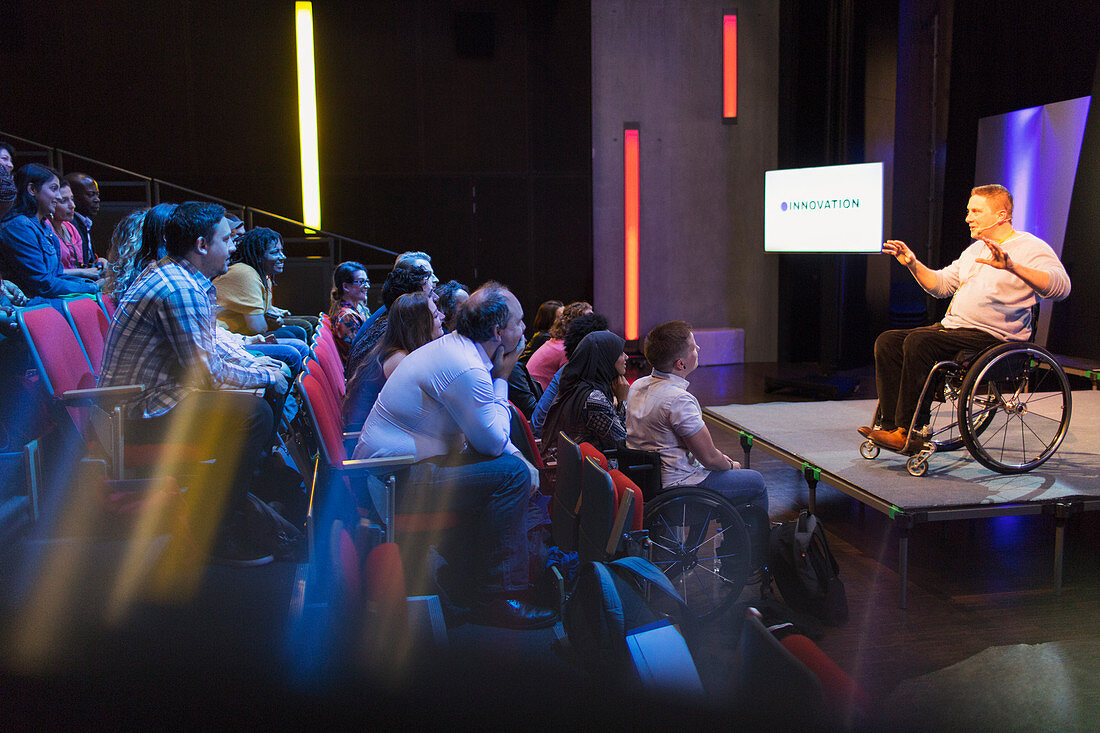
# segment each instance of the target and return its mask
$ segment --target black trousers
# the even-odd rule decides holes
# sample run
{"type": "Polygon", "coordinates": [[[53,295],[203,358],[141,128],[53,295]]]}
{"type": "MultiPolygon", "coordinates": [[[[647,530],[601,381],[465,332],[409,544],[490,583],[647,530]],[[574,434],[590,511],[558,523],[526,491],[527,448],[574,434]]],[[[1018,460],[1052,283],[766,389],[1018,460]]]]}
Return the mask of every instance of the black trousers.
{"type": "Polygon", "coordinates": [[[243,508],[247,494],[252,488],[252,479],[265,450],[269,447],[273,429],[272,407],[266,400],[253,394],[225,391],[196,391],[183,398],[177,405],[160,417],[127,419],[128,441],[133,444],[163,442],[195,444],[203,456],[215,459],[213,463],[201,463],[185,494],[185,503],[196,539],[209,539],[221,525],[223,518],[243,508]]]}
{"type": "MultiPolygon", "coordinates": [[[[879,407],[883,429],[892,430],[898,427],[909,428],[928,375],[935,363],[952,358],[960,351],[968,349],[981,350],[1001,342],[994,336],[978,329],[948,329],[938,324],[911,329],[888,330],[879,336],[875,344],[875,362],[879,407]]],[[[924,404],[916,426],[926,425],[929,419],[930,405],[924,404]]]]}

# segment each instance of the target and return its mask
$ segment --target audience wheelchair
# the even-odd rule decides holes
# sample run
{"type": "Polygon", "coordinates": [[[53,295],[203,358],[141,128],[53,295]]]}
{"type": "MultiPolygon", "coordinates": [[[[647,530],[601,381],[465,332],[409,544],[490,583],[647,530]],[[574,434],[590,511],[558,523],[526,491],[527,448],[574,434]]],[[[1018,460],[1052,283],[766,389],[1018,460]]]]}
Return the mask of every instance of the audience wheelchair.
{"type": "MultiPolygon", "coordinates": [[[[929,460],[933,454],[966,448],[977,461],[987,468],[1003,474],[1025,473],[1041,465],[1056,452],[1068,431],[1072,406],[1071,388],[1065,372],[1050,352],[1030,342],[1007,342],[994,345],[980,352],[964,351],[933,366],[923,387],[918,405],[931,408],[928,426],[917,425],[919,407],[908,430],[922,436],[923,444],[907,458],[906,467],[911,476],[920,477],[927,473],[929,460]]],[[[881,447],[869,439],[860,444],[859,451],[864,459],[875,459],[881,447]]],[[[881,427],[881,414],[876,407],[874,429],[881,427]]]]}
{"type": "Polygon", "coordinates": [[[581,561],[605,561],[622,554],[640,554],[645,556],[671,580],[692,614],[701,619],[720,613],[739,597],[755,565],[748,530],[736,507],[714,491],[692,487],[661,489],[659,453],[621,448],[603,453],[586,443],[578,444],[561,432],[558,443],[557,483],[552,502],[552,542],[565,551],[577,551],[581,561]]]}

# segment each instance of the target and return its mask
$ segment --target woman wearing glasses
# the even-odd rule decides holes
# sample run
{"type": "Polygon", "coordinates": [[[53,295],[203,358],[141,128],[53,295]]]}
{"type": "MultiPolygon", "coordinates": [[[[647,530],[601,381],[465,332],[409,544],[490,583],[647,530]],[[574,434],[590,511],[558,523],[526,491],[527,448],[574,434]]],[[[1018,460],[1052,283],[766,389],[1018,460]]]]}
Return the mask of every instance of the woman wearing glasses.
{"type": "Polygon", "coordinates": [[[370,285],[364,266],[358,262],[348,261],[340,264],[334,271],[332,297],[333,305],[330,312],[331,328],[342,360],[346,362],[351,343],[363,322],[370,314],[366,303],[370,285]]]}

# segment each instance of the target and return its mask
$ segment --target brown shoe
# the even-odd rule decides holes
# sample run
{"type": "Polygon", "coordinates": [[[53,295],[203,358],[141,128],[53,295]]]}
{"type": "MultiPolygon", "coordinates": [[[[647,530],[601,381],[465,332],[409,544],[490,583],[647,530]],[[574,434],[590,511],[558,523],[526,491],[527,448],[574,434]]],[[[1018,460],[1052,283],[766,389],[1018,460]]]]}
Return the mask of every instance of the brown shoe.
{"type": "Polygon", "coordinates": [[[864,438],[868,438],[870,434],[873,430],[873,428],[869,426],[862,426],[857,428],[857,432],[864,438]]]}
{"type": "Polygon", "coordinates": [[[903,452],[908,444],[906,428],[897,428],[893,431],[877,430],[872,430],[867,437],[872,441],[877,444],[897,452],[903,452]]]}

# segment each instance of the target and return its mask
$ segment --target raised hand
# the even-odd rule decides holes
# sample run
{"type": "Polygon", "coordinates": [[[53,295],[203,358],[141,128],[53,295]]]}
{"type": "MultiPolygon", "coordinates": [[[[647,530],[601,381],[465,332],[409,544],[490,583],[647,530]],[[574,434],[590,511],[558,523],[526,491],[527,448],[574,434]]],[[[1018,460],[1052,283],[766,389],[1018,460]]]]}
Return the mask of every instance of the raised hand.
{"type": "Polygon", "coordinates": [[[882,252],[893,256],[903,265],[907,266],[915,260],[915,256],[908,246],[903,241],[897,240],[887,240],[883,245],[882,252]]]}

